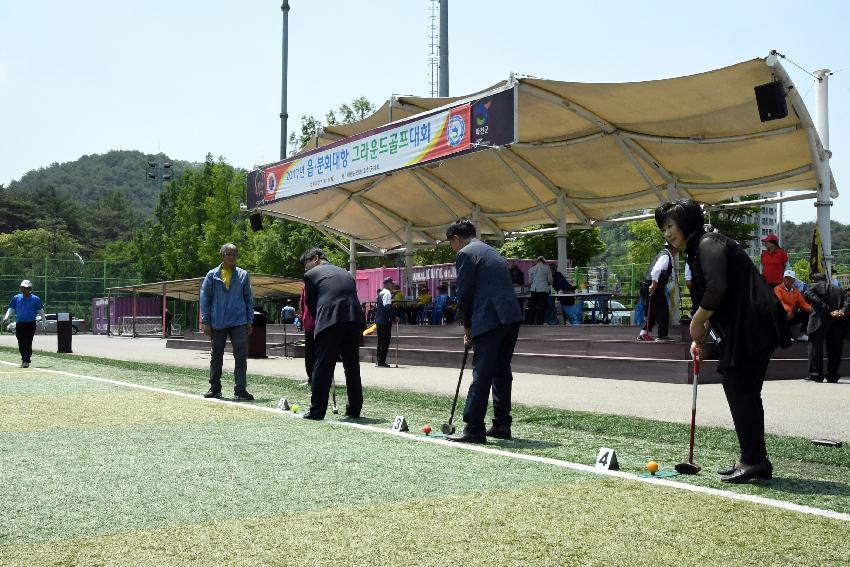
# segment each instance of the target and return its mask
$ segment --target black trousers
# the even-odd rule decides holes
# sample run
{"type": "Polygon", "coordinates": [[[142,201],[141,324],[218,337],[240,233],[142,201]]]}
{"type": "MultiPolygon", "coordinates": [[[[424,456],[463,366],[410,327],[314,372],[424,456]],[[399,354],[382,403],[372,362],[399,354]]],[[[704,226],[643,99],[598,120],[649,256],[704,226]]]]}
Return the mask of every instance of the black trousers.
{"type": "Polygon", "coordinates": [[[824,378],[823,368],[824,346],[826,346],[827,364],[827,376],[832,377],[839,375],[839,369],[843,352],[844,326],[840,320],[828,320],[822,322],[821,327],[809,335],[809,376],[824,378]]]}
{"type": "Polygon", "coordinates": [[[648,312],[644,328],[647,332],[651,332],[653,326],[657,324],[658,328],[657,338],[662,338],[667,337],[669,332],[669,307],[664,289],[658,286],[653,294],[649,295],[648,304],[648,312]]]}
{"type": "Polygon", "coordinates": [[[511,409],[512,375],[511,362],[520,326],[520,322],[508,325],[504,325],[494,330],[473,338],[473,378],[466,401],[463,417],[465,424],[465,431],[473,435],[482,435],[486,432],[484,422],[489,397],[492,389],[493,405],[493,426],[510,428],[512,422],[511,409]]]}
{"type": "Polygon", "coordinates": [[[741,461],[745,464],[758,464],[768,461],[765,441],[764,414],[761,392],[766,372],[773,352],[772,350],[742,366],[726,367],[722,373],[722,384],[732,416],[741,451],[741,461]]]}
{"type": "Polygon", "coordinates": [[[359,360],[359,349],[362,336],[362,325],[358,323],[339,323],[323,330],[315,337],[315,349],[316,359],[312,374],[310,416],[323,419],[326,414],[328,401],[336,363],[341,357],[345,372],[348,401],[347,414],[359,415],[362,408],[363,400],[359,360]]]}
{"type": "Polygon", "coordinates": [[[541,325],[544,323],[546,310],[548,306],[549,298],[549,292],[530,292],[530,309],[533,314],[532,323],[537,325],[541,325]]]}
{"type": "Polygon", "coordinates": [[[36,321],[29,322],[16,322],[15,332],[19,347],[19,351],[22,358],[22,362],[29,363],[31,362],[32,349],[33,338],[36,330],[36,321]]]}
{"type": "Polygon", "coordinates": [[[304,330],[305,348],[305,368],[307,376],[307,382],[312,384],[312,374],[315,364],[315,343],[314,332],[311,330],[304,330]]]}
{"type": "Polygon", "coordinates": [[[810,314],[806,312],[801,309],[797,308],[794,312],[792,318],[788,322],[789,326],[793,327],[795,325],[800,324],[800,334],[806,334],[810,314]]]}
{"type": "Polygon", "coordinates": [[[386,324],[377,324],[377,364],[386,364],[386,360],[392,336],[392,323],[386,324]]]}

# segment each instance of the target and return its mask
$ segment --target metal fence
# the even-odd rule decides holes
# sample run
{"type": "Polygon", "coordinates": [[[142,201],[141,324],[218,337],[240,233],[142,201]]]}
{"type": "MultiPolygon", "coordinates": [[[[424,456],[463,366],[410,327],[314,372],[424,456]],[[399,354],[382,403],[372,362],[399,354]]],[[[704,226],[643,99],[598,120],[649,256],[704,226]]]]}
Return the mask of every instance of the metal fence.
{"type": "Polygon", "coordinates": [[[0,301],[8,301],[15,294],[20,292],[20,284],[25,278],[33,283],[33,292],[41,298],[47,312],[71,312],[75,317],[86,319],[88,329],[91,321],[91,302],[93,298],[105,296],[107,287],[121,286],[141,283],[134,275],[131,267],[99,261],[93,261],[15,258],[0,257],[0,301]]]}

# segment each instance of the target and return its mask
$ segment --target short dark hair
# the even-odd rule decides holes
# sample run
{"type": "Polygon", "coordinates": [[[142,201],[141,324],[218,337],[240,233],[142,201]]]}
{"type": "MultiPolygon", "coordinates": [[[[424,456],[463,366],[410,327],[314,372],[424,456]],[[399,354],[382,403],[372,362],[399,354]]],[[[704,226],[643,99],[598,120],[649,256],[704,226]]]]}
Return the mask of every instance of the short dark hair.
{"type": "Polygon", "coordinates": [[[467,219],[458,219],[446,229],[446,239],[449,240],[456,235],[462,238],[472,238],[476,236],[476,229],[472,222],[467,219]]]}
{"type": "Polygon", "coordinates": [[[703,229],[704,223],[704,215],[702,209],[699,204],[692,200],[688,199],[681,199],[664,203],[657,207],[654,214],[656,223],[659,228],[663,230],[663,226],[668,220],[672,220],[682,232],[686,238],[695,233],[703,229]]]}
{"type": "Polygon", "coordinates": [[[313,258],[317,256],[321,259],[326,259],[324,251],[320,248],[316,247],[311,247],[301,254],[299,258],[299,263],[303,264],[308,260],[313,258]]]}

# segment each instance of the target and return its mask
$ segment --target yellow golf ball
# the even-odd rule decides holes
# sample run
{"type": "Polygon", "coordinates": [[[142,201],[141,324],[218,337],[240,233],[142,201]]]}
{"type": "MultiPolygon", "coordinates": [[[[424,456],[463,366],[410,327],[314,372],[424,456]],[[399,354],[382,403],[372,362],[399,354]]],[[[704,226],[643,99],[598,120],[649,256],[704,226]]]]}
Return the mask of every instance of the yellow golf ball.
{"type": "Polygon", "coordinates": [[[293,404],[291,407],[291,409],[293,413],[297,413],[300,408],[301,407],[297,404],[293,404]]]}
{"type": "Polygon", "coordinates": [[[652,460],[646,464],[646,468],[649,473],[654,474],[659,470],[659,465],[656,461],[652,460]]]}

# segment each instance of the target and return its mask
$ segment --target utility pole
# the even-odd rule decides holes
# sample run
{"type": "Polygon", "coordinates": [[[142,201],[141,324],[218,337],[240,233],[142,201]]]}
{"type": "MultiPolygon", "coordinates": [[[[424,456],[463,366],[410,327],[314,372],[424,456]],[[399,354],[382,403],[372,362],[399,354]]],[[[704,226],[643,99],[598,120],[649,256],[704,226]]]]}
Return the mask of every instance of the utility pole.
{"type": "Polygon", "coordinates": [[[448,35],[448,0],[440,0],[440,7],[439,11],[440,19],[439,46],[439,56],[440,60],[439,67],[439,97],[449,97],[449,58],[448,35]]]}
{"type": "Polygon", "coordinates": [[[281,6],[283,21],[282,54],[282,81],[281,110],[280,114],[281,124],[280,159],[282,160],[286,158],[287,129],[287,121],[288,117],[287,110],[287,76],[288,54],[288,13],[290,9],[288,0],[284,0],[281,6]]]}

